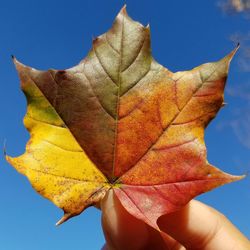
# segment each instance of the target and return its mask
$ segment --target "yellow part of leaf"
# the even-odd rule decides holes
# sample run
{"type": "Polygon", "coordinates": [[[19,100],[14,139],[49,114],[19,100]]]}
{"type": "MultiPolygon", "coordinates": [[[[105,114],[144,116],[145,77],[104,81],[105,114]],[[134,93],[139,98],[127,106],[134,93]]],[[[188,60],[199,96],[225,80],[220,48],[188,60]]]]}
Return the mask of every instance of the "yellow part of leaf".
{"type": "Polygon", "coordinates": [[[100,197],[109,186],[106,177],[96,168],[76,141],[69,130],[51,105],[46,99],[32,80],[24,74],[22,76],[23,81],[22,88],[26,96],[28,104],[27,112],[24,119],[24,124],[30,133],[31,137],[26,147],[26,152],[21,156],[14,158],[6,156],[7,160],[21,173],[27,176],[35,190],[43,196],[50,200],[59,207],[62,208],[67,215],[67,219],[82,212],[87,207],[94,204],[99,201],[100,197]]]}

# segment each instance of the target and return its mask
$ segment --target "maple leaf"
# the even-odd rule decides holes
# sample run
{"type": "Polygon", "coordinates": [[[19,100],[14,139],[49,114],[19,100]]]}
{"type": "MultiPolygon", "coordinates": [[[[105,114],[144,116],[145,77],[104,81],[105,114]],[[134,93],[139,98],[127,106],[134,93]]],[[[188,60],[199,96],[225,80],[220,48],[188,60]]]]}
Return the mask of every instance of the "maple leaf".
{"type": "Polygon", "coordinates": [[[145,27],[131,19],[123,8],[115,20],[111,29],[93,41],[93,46],[87,57],[76,66],[66,70],[56,70],[40,71],[24,65],[13,58],[21,80],[21,86],[27,98],[28,106],[24,121],[26,127],[31,135],[24,154],[15,158],[6,155],[7,160],[21,173],[27,176],[36,191],[64,210],[65,216],[57,223],[60,224],[71,217],[79,214],[88,206],[99,204],[107,192],[112,188],[125,210],[158,230],[157,220],[160,216],[177,210],[198,194],[205,192],[223,184],[242,178],[224,173],[207,162],[204,138],[204,129],[215,116],[223,104],[223,92],[230,62],[237,48],[218,62],[204,64],[191,70],[173,73],[156,62],[151,55],[149,27],[145,27]]]}

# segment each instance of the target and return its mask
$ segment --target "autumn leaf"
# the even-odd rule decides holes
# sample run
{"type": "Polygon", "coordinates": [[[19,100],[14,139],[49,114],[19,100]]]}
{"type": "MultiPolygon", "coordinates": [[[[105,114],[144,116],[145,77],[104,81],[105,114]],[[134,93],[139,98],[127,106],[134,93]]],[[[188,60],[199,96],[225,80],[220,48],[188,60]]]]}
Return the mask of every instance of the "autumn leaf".
{"type": "Polygon", "coordinates": [[[89,206],[98,205],[109,190],[113,189],[120,202],[129,213],[158,229],[157,220],[160,216],[179,209],[195,196],[216,187],[243,178],[224,173],[210,164],[206,158],[206,149],[204,141],[204,129],[223,105],[223,92],[230,62],[237,48],[218,62],[204,64],[191,70],[173,73],[156,62],[151,55],[150,40],[150,29],[131,19],[123,8],[115,20],[111,29],[94,40],[92,48],[87,57],[76,66],[66,70],[56,70],[40,71],[22,64],[13,58],[21,80],[21,87],[27,98],[28,106],[24,121],[26,127],[31,135],[24,154],[15,158],[6,155],[7,160],[21,173],[27,176],[36,191],[64,210],[65,216],[57,223],[59,224],[80,213],[89,206]]]}

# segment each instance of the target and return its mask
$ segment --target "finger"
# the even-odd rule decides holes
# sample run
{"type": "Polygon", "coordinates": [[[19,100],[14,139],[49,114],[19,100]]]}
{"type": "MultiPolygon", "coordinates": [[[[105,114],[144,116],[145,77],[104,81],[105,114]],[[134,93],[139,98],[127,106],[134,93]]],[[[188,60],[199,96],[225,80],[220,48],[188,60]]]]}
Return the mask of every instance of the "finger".
{"type": "Polygon", "coordinates": [[[125,250],[129,249],[134,250],[142,249],[146,245],[148,236],[148,231],[145,224],[128,214],[119,202],[117,198],[115,198],[113,190],[110,190],[103,200],[101,205],[102,213],[102,224],[105,237],[108,245],[110,249],[121,250],[125,250]]]}
{"type": "Polygon", "coordinates": [[[220,213],[214,209],[200,202],[193,200],[187,205],[182,209],[174,213],[167,215],[163,216],[158,220],[158,224],[160,228],[181,243],[188,249],[200,249],[204,250],[225,249],[225,250],[229,249],[246,250],[250,249],[250,245],[249,241],[227,218],[220,213]]]}
{"type": "Polygon", "coordinates": [[[103,214],[102,215],[102,222],[104,234],[107,242],[106,249],[119,250],[137,250],[141,249],[146,250],[152,250],[150,249],[159,250],[157,249],[163,250],[167,249],[178,250],[183,249],[181,245],[169,236],[165,234],[160,236],[160,233],[140,220],[129,214],[123,207],[118,199],[114,193],[111,189],[104,199],[101,206],[103,214]]]}

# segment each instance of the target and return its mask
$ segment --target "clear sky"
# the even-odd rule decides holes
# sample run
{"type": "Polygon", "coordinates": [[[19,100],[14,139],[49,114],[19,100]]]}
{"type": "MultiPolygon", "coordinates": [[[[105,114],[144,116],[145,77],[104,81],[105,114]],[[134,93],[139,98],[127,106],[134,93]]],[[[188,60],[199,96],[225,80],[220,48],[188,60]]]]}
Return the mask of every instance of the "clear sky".
{"type": "MultiPolygon", "coordinates": [[[[44,70],[49,68],[62,69],[71,67],[79,62],[87,53],[91,46],[92,38],[107,31],[120,8],[126,3],[129,15],[144,24],[151,23],[152,49],[155,59],[166,67],[173,71],[185,70],[190,69],[202,63],[218,60],[234,48],[239,40],[242,44],[241,49],[232,62],[226,89],[225,98],[228,105],[220,111],[217,117],[209,126],[206,131],[206,140],[209,161],[225,171],[234,174],[246,173],[250,168],[250,55],[249,43],[250,39],[250,23],[249,14],[240,9],[236,12],[225,13],[218,5],[218,1],[210,0],[199,1],[195,0],[181,1],[159,0],[148,1],[138,0],[84,0],[58,1],[48,0],[38,1],[19,0],[1,1],[0,8],[0,83],[1,87],[0,96],[0,109],[1,113],[0,132],[0,145],[6,138],[8,155],[18,155],[22,153],[29,136],[22,123],[26,108],[26,102],[24,96],[19,88],[19,80],[14,66],[11,60],[12,53],[22,62],[33,67],[44,70]]],[[[85,249],[98,250],[104,243],[100,221],[100,212],[94,208],[89,208],[85,212],[59,227],[54,226],[55,222],[61,217],[62,212],[51,203],[37,194],[31,187],[25,177],[17,173],[1,156],[0,161],[0,250],[81,250],[85,249]]],[[[221,187],[197,198],[223,212],[250,239],[250,181],[249,177],[244,180],[221,187]]]]}

